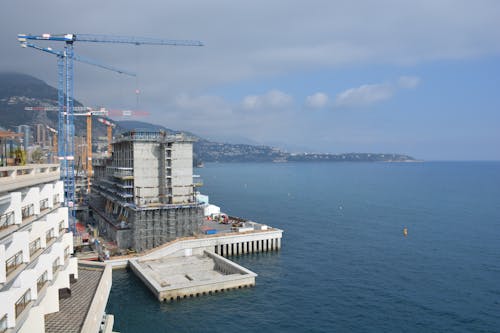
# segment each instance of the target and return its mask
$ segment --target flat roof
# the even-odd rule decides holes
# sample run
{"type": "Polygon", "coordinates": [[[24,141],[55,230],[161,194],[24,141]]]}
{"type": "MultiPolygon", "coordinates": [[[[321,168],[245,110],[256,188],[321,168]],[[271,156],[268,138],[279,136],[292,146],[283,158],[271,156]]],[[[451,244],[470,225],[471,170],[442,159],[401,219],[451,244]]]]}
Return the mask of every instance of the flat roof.
{"type": "Polygon", "coordinates": [[[60,311],[51,314],[45,315],[45,332],[50,333],[52,332],[57,333],[63,332],[68,333],[80,333],[93,299],[105,267],[78,265],[78,280],[70,286],[71,292],[71,296],[65,299],[59,299],[59,305],[60,311]]]}

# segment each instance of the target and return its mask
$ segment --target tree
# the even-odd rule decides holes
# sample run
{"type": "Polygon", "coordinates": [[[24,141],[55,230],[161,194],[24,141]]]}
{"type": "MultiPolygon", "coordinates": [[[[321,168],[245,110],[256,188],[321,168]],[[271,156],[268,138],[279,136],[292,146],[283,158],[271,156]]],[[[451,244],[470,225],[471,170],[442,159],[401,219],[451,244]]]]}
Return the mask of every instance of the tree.
{"type": "Polygon", "coordinates": [[[33,162],[36,163],[41,163],[44,161],[45,157],[43,152],[41,148],[35,148],[37,149],[33,151],[31,157],[33,162]]]}

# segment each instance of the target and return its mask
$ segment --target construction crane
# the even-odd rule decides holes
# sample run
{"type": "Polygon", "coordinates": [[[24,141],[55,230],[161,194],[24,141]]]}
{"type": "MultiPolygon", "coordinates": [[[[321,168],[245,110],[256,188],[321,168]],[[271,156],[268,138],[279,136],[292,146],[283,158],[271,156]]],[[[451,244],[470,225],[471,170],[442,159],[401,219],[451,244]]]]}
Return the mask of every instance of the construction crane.
{"type": "Polygon", "coordinates": [[[107,140],[108,146],[107,153],[108,157],[111,157],[112,153],[112,127],[113,129],[116,125],[113,123],[107,120],[102,118],[98,118],[98,121],[102,123],[107,126],[107,140]]]}
{"type": "MultiPolygon", "coordinates": [[[[64,172],[68,177],[68,182],[67,203],[73,203],[75,191],[74,184],[74,159],[69,159],[73,154],[74,146],[73,139],[74,135],[73,124],[73,98],[74,94],[73,73],[73,60],[75,60],[73,47],[75,42],[112,43],[122,44],[143,45],[183,46],[203,46],[203,43],[199,41],[161,39],[137,37],[116,36],[83,34],[66,34],[54,35],[46,33],[41,35],[22,34],[18,34],[18,40],[23,46],[28,44],[28,40],[38,40],[60,42],[65,42],[64,53],[66,80],[66,110],[67,114],[66,121],[67,134],[66,139],[65,161],[64,172]]],[[[62,61],[59,61],[58,66],[60,72],[64,69],[62,61]]],[[[60,105],[64,105],[61,101],[65,95],[59,95],[60,105]]],[[[62,85],[62,80],[60,80],[60,88],[62,85]]],[[[63,110],[60,110],[61,117],[63,110]]]]}
{"type": "MultiPolygon", "coordinates": [[[[92,116],[102,116],[107,117],[113,115],[119,115],[128,117],[143,116],[147,116],[150,114],[144,111],[126,110],[109,110],[103,107],[99,108],[83,107],[76,107],[73,109],[80,111],[86,111],[84,112],[73,113],[75,117],[80,116],[86,116],[86,142],[87,152],[86,150],[87,159],[85,163],[85,167],[87,175],[87,193],[90,193],[91,187],[91,178],[93,174],[92,161],[92,116]]],[[[58,111],[59,107],[52,106],[38,107],[32,107],[28,106],[23,109],[26,111],[58,111]]],[[[108,127],[107,131],[108,141],[108,151],[111,144],[112,135],[108,126],[115,127],[116,125],[106,120],[104,124],[108,127]]],[[[46,125],[48,130],[53,133],[55,145],[53,145],[54,153],[54,157],[58,151],[57,146],[57,131],[54,129],[46,125]]],[[[101,118],[97,119],[101,121],[101,118]]]]}
{"type": "MultiPolygon", "coordinates": [[[[144,116],[148,116],[149,112],[146,111],[132,110],[107,109],[103,107],[91,107],[77,106],[73,108],[74,112],[86,112],[103,113],[99,114],[107,117],[127,117],[144,116]]],[[[59,107],[55,106],[27,106],[23,109],[26,111],[59,111],[59,107]]],[[[63,108],[65,111],[66,109],[64,106],[63,108]]]]}
{"type": "Polygon", "coordinates": [[[56,51],[51,48],[44,48],[25,41],[20,46],[31,48],[57,56],[58,62],[58,134],[58,156],[61,166],[62,177],[65,187],[65,205],[69,207],[71,229],[74,231],[74,216],[73,207],[75,200],[75,185],[74,162],[74,138],[73,85],[72,75],[73,69],[73,59],[85,63],[120,73],[135,76],[135,74],[118,68],[101,64],[93,60],[76,55],[72,52],[68,53],[66,48],[64,51],[56,51]],[[66,91],[66,107],[64,104],[64,97],[66,91]],[[65,78],[64,73],[66,73],[66,81],[65,78]]]}

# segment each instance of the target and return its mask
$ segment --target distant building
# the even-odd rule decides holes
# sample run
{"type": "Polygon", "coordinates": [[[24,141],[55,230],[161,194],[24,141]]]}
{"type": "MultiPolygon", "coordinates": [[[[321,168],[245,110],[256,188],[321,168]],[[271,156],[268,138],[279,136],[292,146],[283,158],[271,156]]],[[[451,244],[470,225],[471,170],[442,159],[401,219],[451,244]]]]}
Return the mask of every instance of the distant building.
{"type": "Polygon", "coordinates": [[[31,127],[28,125],[21,125],[17,126],[17,131],[18,133],[22,133],[24,134],[23,141],[23,146],[25,151],[28,151],[28,149],[31,145],[31,136],[32,138],[31,127]]]}
{"type": "Polygon", "coordinates": [[[132,248],[138,251],[142,251],[152,248],[179,237],[191,235],[198,231],[203,218],[202,209],[195,199],[193,176],[193,164],[192,141],[180,135],[170,136],[163,132],[145,131],[131,131],[124,134],[113,143],[113,151],[111,159],[93,160],[94,176],[91,198],[91,208],[100,230],[117,243],[118,247],[123,249],[132,248]]]}
{"type": "Polygon", "coordinates": [[[34,143],[43,147],[50,145],[49,137],[47,131],[46,125],[42,124],[37,124],[35,125],[34,126],[34,143]]]}
{"type": "Polygon", "coordinates": [[[68,230],[68,208],[62,206],[64,199],[63,183],[60,179],[60,168],[58,164],[41,164],[22,166],[0,167],[0,332],[99,332],[103,319],[110,333],[113,321],[104,312],[111,285],[111,267],[102,264],[78,263],[77,258],[73,256],[73,235],[68,230]]]}

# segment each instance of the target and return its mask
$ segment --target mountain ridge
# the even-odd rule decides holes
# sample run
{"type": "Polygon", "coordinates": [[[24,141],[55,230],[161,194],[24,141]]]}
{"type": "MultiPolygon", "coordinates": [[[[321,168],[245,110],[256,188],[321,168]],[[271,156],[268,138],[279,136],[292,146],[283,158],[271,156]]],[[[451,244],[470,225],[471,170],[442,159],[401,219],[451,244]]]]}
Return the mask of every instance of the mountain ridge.
{"type": "MultiPolygon", "coordinates": [[[[142,128],[148,130],[162,130],[173,134],[182,133],[196,139],[193,148],[194,158],[198,163],[205,162],[284,162],[291,161],[296,162],[319,161],[394,162],[416,161],[413,157],[402,154],[349,153],[343,154],[315,153],[288,153],[274,147],[263,145],[224,143],[210,141],[190,132],[170,129],[164,126],[135,120],[111,120],[118,125],[113,130],[117,134],[123,131],[142,128]]],[[[12,128],[18,125],[25,124],[33,125],[37,123],[41,123],[57,129],[57,113],[44,111],[25,111],[26,106],[57,106],[57,89],[37,78],[26,74],[11,72],[2,72],[0,76],[0,126],[7,128],[12,128]]],[[[85,136],[86,128],[85,117],[75,117],[75,134],[79,136],[85,136]]],[[[105,126],[98,122],[93,122],[93,136],[104,136],[106,132],[105,126]]],[[[75,99],[74,106],[84,106],[75,99]]]]}

